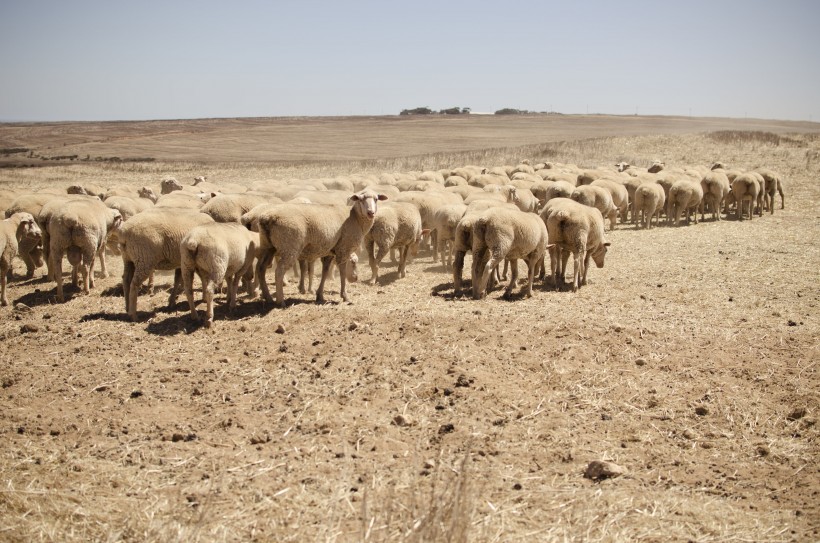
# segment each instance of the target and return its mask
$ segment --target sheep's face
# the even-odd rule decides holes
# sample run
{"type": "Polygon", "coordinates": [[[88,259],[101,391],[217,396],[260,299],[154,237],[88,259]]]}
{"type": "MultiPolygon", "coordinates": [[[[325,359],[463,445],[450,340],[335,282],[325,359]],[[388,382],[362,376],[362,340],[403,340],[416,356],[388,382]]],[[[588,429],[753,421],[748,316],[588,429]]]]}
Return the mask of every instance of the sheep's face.
{"type": "Polygon", "coordinates": [[[389,198],[383,194],[378,194],[372,191],[364,190],[351,196],[348,203],[352,203],[359,213],[361,215],[365,216],[369,219],[373,219],[376,214],[378,206],[378,201],[383,201],[389,198]]]}
{"type": "Polygon", "coordinates": [[[149,199],[154,203],[158,200],[158,196],[157,196],[152,188],[146,186],[139,189],[138,192],[139,197],[149,199]]]}
{"type": "Polygon", "coordinates": [[[609,245],[610,247],[610,242],[604,242],[598,249],[591,254],[593,260],[598,268],[604,268],[604,263],[605,258],[609,245]]]}
{"type": "Polygon", "coordinates": [[[620,162],[615,165],[617,169],[618,172],[623,172],[629,168],[630,166],[628,163],[624,162],[620,162]]]}
{"type": "Polygon", "coordinates": [[[665,166],[666,165],[662,162],[656,161],[648,168],[648,172],[651,173],[657,173],[663,170],[665,166]]]}
{"type": "Polygon", "coordinates": [[[175,179],[171,178],[162,181],[161,186],[162,187],[161,194],[167,194],[174,191],[182,190],[183,186],[175,179]]]}
{"type": "Polygon", "coordinates": [[[16,233],[18,240],[26,239],[35,240],[41,239],[42,233],[39,227],[31,214],[27,213],[20,213],[20,221],[16,233]]]}
{"type": "Polygon", "coordinates": [[[86,195],[88,195],[87,190],[86,192],[85,188],[80,185],[72,185],[67,188],[67,194],[86,195]]]}

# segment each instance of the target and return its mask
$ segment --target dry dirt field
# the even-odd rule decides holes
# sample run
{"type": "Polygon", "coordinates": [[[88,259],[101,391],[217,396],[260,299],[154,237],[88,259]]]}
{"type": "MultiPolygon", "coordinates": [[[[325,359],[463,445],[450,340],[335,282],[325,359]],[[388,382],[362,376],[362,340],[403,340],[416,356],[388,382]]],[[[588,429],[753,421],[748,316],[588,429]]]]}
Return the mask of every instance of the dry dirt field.
{"type": "MultiPolygon", "coordinates": [[[[381,138],[400,150],[402,130],[379,135],[361,129],[373,120],[325,122],[327,148],[317,148],[306,162],[272,163],[250,162],[256,131],[233,127],[221,136],[217,160],[202,160],[204,149],[143,147],[133,156],[179,155],[185,162],[93,163],[0,170],[0,189],[62,187],[84,179],[98,184],[156,183],[167,174],[187,181],[203,173],[213,182],[334,176],[355,172],[517,163],[521,159],[573,162],[588,167],[627,160],[642,166],[659,157],[669,166],[707,164],[719,159],[737,168],[771,167],[785,176],[786,208],[750,221],[725,220],[643,231],[620,223],[609,236],[612,243],[604,268],[589,271],[590,283],[574,294],[537,282],[534,297],[503,300],[497,290],[481,301],[452,297],[452,275],[422,252],[402,280],[387,260],[381,285],[352,284],[351,304],[339,303],[337,278],[328,284],[326,305],[318,306],[290,284],[284,311],[243,297],[232,319],[220,296],[213,330],[195,326],[182,303],[165,308],[171,275],[158,275],[156,291],[139,297],[140,322],[127,321],[118,288],[121,263],[110,255],[112,274],[85,297],[69,285],[67,303],[55,303],[55,288],[38,269],[34,279],[9,284],[10,306],[0,310],[0,541],[811,541],[820,540],[820,368],[820,211],[820,126],[803,124],[762,127],[724,120],[674,131],[647,123],[638,131],[629,117],[620,127],[567,129],[566,137],[543,136],[524,118],[517,137],[514,118],[505,120],[500,145],[468,140],[457,119],[445,137],[437,120],[412,130],[413,150],[394,154],[358,151],[357,143],[381,138]],[[610,460],[628,470],[625,475],[596,482],[583,477],[592,460],[610,460]],[[728,129],[789,133],[784,139],[754,131],[716,137],[703,131],[728,129]]],[[[12,127],[2,125],[0,147],[43,148],[61,143],[9,137],[12,127]]],[[[97,141],[94,154],[124,156],[129,147],[109,124],[94,129],[112,132],[112,149],[97,141]]],[[[86,136],[79,129],[61,133],[69,147],[86,136]]]]}

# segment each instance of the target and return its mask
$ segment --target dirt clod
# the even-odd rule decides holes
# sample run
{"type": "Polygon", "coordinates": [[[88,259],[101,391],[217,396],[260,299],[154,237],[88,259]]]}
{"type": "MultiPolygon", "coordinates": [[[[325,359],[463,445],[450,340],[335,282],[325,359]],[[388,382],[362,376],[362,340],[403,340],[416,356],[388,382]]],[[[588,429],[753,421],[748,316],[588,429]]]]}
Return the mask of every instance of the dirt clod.
{"type": "Polygon", "coordinates": [[[584,473],[584,477],[596,481],[619,476],[626,473],[626,469],[612,462],[595,460],[589,463],[584,473]]]}

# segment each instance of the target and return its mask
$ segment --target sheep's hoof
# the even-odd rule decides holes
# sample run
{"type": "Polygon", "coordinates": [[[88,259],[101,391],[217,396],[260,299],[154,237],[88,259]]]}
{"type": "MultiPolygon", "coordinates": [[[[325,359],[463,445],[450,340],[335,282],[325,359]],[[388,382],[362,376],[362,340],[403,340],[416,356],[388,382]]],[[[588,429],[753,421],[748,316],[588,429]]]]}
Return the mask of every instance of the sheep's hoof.
{"type": "Polygon", "coordinates": [[[204,327],[210,329],[213,325],[213,321],[211,320],[206,320],[204,323],[204,327]]]}

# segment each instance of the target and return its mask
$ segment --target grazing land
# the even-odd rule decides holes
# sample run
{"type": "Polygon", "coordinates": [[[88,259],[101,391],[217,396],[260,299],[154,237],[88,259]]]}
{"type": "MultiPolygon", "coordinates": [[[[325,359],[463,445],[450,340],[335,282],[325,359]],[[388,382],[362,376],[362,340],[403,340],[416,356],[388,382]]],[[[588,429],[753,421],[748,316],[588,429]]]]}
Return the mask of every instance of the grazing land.
{"type": "MultiPolygon", "coordinates": [[[[551,161],[591,167],[625,161],[644,167],[659,158],[669,167],[709,165],[717,159],[742,170],[765,165],[783,174],[786,208],[746,221],[726,220],[644,230],[620,222],[608,236],[612,243],[604,269],[590,269],[590,283],[575,293],[537,282],[534,297],[505,300],[498,289],[481,301],[452,297],[452,273],[421,251],[402,280],[387,258],[380,285],[349,285],[351,304],[339,303],[338,278],[329,282],[322,307],[288,284],[284,311],[242,296],[232,318],[221,295],[213,330],[192,323],[184,303],[165,308],[172,275],[158,272],[154,289],[139,296],[139,323],[125,319],[118,257],[108,255],[113,277],[99,280],[88,297],[69,285],[64,305],[55,301],[55,287],[39,268],[32,280],[20,280],[26,268],[16,261],[7,306],[0,309],[0,541],[815,541],[820,539],[820,311],[820,124],[753,120],[576,116],[460,117],[445,118],[261,119],[0,125],[0,147],[29,149],[1,159],[18,167],[0,169],[0,190],[42,190],[84,181],[104,186],[156,184],[167,175],[189,184],[198,174],[215,183],[318,178],[371,173],[551,161]],[[583,476],[592,460],[608,460],[626,469],[625,475],[595,482],[583,476]],[[36,157],[73,155],[81,158],[48,160],[36,157]]],[[[365,257],[360,263],[359,278],[369,278],[365,257]]]]}

